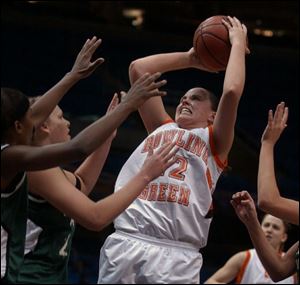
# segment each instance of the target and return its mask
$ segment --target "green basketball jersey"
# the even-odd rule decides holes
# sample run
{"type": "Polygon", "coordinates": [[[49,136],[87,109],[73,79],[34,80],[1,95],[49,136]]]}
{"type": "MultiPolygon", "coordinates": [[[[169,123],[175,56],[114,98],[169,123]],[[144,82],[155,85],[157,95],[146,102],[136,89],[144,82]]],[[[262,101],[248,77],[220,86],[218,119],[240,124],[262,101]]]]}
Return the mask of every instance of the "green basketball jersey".
{"type": "MultiPolygon", "coordinates": [[[[9,186],[1,190],[1,283],[16,283],[17,278],[20,267],[23,261],[24,247],[26,230],[27,210],[27,181],[25,173],[18,173],[12,181],[9,186]]],[[[1,145],[1,152],[9,145],[1,145]]]]}
{"type": "Polygon", "coordinates": [[[28,209],[27,232],[26,237],[24,261],[18,278],[18,283],[43,284],[59,284],[68,283],[68,264],[70,253],[72,240],[75,228],[74,221],[66,216],[40,197],[29,193],[28,200],[29,202],[28,209]]]}

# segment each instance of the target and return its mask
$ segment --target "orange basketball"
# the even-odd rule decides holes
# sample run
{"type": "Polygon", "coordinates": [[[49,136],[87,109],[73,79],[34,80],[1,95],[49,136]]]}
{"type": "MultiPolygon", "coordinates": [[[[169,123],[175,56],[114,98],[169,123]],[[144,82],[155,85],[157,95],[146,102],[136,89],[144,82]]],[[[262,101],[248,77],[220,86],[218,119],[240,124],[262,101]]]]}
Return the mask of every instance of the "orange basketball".
{"type": "Polygon", "coordinates": [[[227,16],[218,15],[217,16],[213,16],[200,23],[194,34],[193,45],[196,55],[200,59],[203,66],[209,70],[214,71],[220,71],[225,70],[229,59],[231,48],[231,44],[229,38],[229,33],[227,27],[222,23],[222,19],[228,21],[227,16]]]}

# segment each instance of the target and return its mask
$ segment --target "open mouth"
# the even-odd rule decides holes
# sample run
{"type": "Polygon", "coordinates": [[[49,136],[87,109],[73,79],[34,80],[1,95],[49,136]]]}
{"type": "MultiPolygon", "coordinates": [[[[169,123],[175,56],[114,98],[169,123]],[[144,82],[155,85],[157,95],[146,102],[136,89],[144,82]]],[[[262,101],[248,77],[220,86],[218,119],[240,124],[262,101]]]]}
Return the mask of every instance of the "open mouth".
{"type": "Polygon", "coordinates": [[[180,114],[192,114],[192,111],[188,108],[185,107],[181,108],[180,114]]]}

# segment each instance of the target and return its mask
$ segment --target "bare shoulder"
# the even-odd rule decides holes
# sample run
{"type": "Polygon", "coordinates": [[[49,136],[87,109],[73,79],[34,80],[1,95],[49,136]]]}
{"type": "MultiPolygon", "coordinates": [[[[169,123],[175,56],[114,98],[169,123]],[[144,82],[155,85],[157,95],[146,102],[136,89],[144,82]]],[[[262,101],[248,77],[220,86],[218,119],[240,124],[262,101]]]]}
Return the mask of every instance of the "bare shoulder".
{"type": "Polygon", "coordinates": [[[250,253],[250,251],[248,250],[244,250],[246,251],[241,251],[232,256],[232,257],[235,261],[239,263],[243,263],[247,257],[250,253]]]}
{"type": "Polygon", "coordinates": [[[65,183],[69,183],[66,177],[63,173],[61,169],[58,167],[47,169],[45,170],[28,172],[28,179],[29,187],[30,191],[43,196],[43,193],[46,193],[50,191],[56,191],[53,189],[58,189],[64,186],[65,183]]]}

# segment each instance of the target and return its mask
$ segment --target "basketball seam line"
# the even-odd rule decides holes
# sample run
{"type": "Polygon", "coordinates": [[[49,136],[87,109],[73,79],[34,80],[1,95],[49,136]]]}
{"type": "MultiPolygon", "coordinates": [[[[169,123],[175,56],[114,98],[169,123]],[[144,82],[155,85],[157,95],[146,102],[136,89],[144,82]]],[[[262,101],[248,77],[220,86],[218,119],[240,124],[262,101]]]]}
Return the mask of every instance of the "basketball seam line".
{"type": "Polygon", "coordinates": [[[224,66],[224,64],[222,63],[217,59],[215,57],[211,52],[207,46],[203,38],[203,34],[201,32],[201,35],[202,41],[206,49],[211,56],[218,64],[222,65],[223,68],[224,66]]]}
{"type": "Polygon", "coordinates": [[[223,39],[216,35],[210,32],[204,32],[200,34],[204,35],[207,34],[208,34],[215,38],[219,39],[221,41],[227,45],[225,46],[231,47],[231,44],[227,44],[229,43],[223,40],[223,39]]]}

